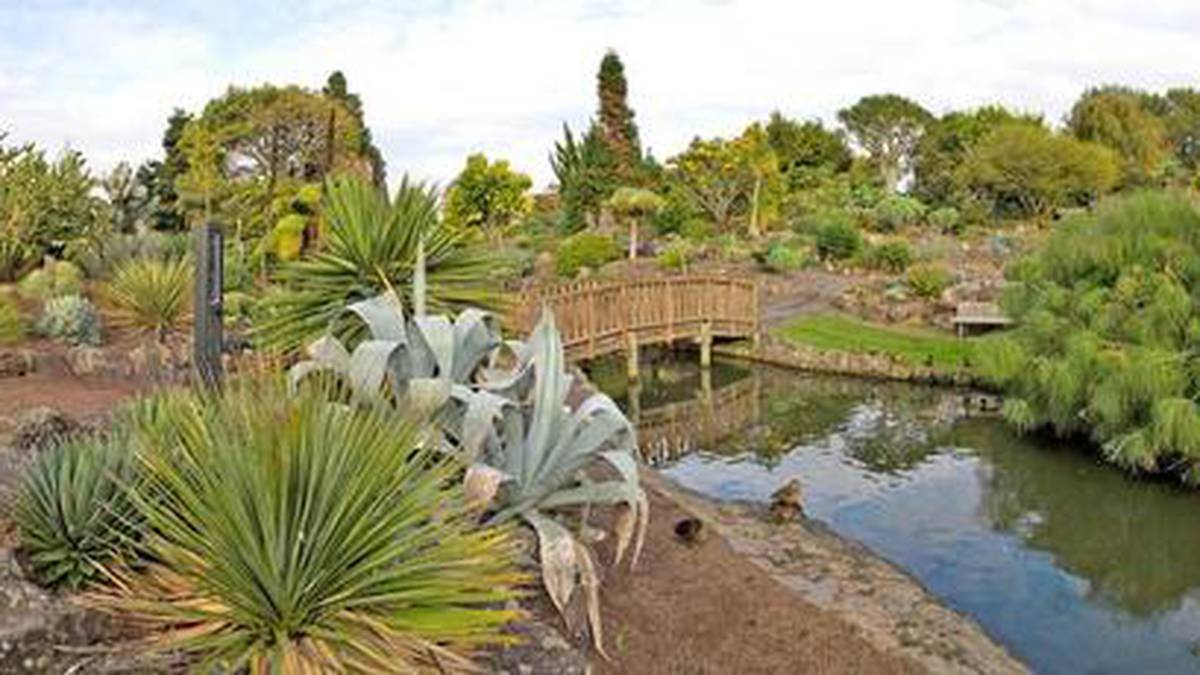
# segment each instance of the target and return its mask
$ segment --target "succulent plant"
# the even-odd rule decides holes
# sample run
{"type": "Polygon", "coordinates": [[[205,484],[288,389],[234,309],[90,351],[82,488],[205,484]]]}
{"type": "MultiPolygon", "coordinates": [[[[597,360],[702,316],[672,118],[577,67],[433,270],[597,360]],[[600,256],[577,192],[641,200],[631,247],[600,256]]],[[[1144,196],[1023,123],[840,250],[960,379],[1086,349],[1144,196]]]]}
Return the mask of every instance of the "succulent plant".
{"type": "Polygon", "coordinates": [[[37,324],[37,331],[44,336],[73,345],[98,345],[101,341],[101,324],[99,316],[93,304],[82,296],[73,294],[50,299],[44,305],[42,315],[37,324]]]}

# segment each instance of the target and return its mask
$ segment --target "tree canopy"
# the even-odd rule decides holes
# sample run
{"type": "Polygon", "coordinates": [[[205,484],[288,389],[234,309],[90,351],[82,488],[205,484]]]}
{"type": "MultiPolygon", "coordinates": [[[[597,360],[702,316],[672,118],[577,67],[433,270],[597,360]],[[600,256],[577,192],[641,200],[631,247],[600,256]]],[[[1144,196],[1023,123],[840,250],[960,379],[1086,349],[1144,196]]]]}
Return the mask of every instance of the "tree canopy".
{"type": "Polygon", "coordinates": [[[972,149],[991,131],[1003,124],[1024,122],[1041,127],[1042,121],[1039,116],[1014,113],[1001,106],[986,106],[975,110],[949,112],[930,124],[918,143],[914,157],[914,178],[913,193],[929,204],[952,204],[965,190],[959,169],[972,149]]]}
{"type": "Polygon", "coordinates": [[[507,233],[513,224],[530,211],[533,203],[528,193],[533,184],[528,175],[512,170],[507,160],[488,161],[484,154],[474,154],[468,157],[465,167],[452,184],[446,194],[444,210],[446,220],[453,227],[476,228],[493,240],[499,239],[507,233]]]}
{"type": "Polygon", "coordinates": [[[852,106],[838,112],[838,118],[858,146],[866,152],[878,171],[885,188],[895,190],[906,172],[910,170],[917,144],[925,130],[933,120],[933,116],[917,103],[896,94],[883,94],[863,97],[852,106]]]}
{"type": "Polygon", "coordinates": [[[779,163],[779,168],[787,177],[789,185],[795,187],[806,179],[805,172],[824,170],[836,172],[848,169],[853,158],[842,134],[825,128],[819,120],[811,120],[800,122],[790,119],[775,111],[771,115],[765,127],[768,142],[779,163]]]}
{"type": "Polygon", "coordinates": [[[1116,185],[1119,173],[1117,159],[1112,151],[1098,144],[1080,141],[1068,136],[1055,134],[1045,127],[1024,122],[1009,122],[998,126],[981,139],[968,154],[960,170],[961,183],[977,196],[990,202],[995,210],[1025,217],[1045,218],[1054,208],[1090,202],[1116,185]]]}
{"type": "Polygon", "coordinates": [[[1122,87],[1108,86],[1090,89],[1074,104],[1067,121],[1068,127],[1077,138],[1102,144],[1116,152],[1121,161],[1122,179],[1126,185],[1143,185],[1153,183],[1163,175],[1170,154],[1165,123],[1145,106],[1146,97],[1134,90],[1122,87]]]}

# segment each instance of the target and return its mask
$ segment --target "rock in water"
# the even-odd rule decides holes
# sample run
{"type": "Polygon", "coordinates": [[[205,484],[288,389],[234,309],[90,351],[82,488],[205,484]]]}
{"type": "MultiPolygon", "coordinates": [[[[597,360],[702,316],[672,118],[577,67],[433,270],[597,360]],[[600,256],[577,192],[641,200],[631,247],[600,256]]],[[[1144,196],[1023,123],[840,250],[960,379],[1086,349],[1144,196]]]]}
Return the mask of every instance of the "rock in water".
{"type": "Polygon", "coordinates": [[[773,493],[771,497],[770,513],[773,519],[779,522],[795,521],[803,516],[803,491],[799,479],[793,478],[787,482],[773,493]]]}

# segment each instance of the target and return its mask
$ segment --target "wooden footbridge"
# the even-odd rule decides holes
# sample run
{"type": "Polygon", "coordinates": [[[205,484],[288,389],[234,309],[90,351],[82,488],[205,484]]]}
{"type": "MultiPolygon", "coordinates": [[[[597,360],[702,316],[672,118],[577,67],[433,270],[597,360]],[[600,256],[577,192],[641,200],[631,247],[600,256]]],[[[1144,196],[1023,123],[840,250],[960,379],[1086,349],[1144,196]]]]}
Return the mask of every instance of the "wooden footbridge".
{"type": "Polygon", "coordinates": [[[568,358],[585,359],[623,351],[629,355],[630,377],[637,377],[637,353],[639,346],[689,341],[700,344],[702,365],[707,365],[711,357],[711,345],[714,339],[752,338],[757,335],[759,326],[759,302],[756,284],[752,278],[705,275],[681,275],[668,277],[633,278],[624,280],[588,280],[549,287],[534,288],[522,293],[513,318],[516,326],[525,333],[533,327],[545,306],[553,310],[568,358]]]}

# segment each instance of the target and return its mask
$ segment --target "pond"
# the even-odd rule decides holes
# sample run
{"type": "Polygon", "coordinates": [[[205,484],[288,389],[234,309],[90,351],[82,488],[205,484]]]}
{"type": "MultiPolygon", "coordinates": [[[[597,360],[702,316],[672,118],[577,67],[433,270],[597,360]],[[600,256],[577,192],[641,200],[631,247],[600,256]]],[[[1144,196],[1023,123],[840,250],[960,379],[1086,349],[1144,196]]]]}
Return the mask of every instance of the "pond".
{"type": "Polygon", "coordinates": [[[715,499],[766,502],[777,487],[793,476],[803,480],[807,514],[907,570],[948,606],[974,617],[995,640],[1040,673],[1200,673],[1200,495],[1163,482],[1135,480],[1070,444],[1017,436],[997,419],[963,417],[961,393],[918,386],[815,376],[770,368],[719,364],[702,374],[691,356],[658,355],[647,360],[640,385],[626,385],[620,364],[598,362],[589,368],[591,377],[635,419],[646,458],[674,481],[715,499]]]}

